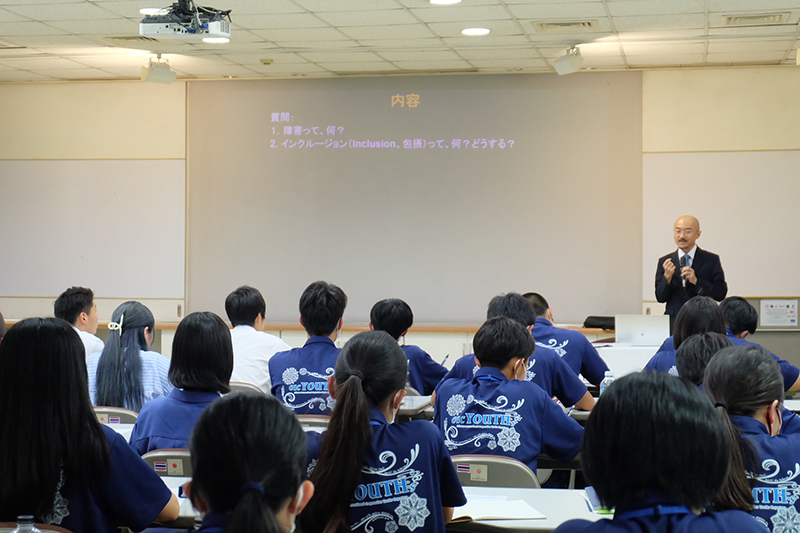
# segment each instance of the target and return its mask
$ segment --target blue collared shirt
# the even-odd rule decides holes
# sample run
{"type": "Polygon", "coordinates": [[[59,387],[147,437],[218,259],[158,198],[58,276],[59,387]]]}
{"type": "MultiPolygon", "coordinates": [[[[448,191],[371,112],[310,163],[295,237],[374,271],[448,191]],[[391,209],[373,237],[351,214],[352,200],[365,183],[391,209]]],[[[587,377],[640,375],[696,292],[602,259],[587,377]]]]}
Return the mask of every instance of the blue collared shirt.
{"type": "Polygon", "coordinates": [[[153,450],[173,448],[187,448],[190,435],[203,410],[212,402],[221,396],[216,392],[185,391],[175,387],[167,397],[156,398],[144,405],[134,426],[129,440],[131,447],[141,455],[153,450]]]}
{"type": "Polygon", "coordinates": [[[447,369],[433,360],[429,354],[417,346],[411,345],[403,345],[402,348],[409,362],[409,368],[408,383],[421,394],[426,395],[430,395],[443,376],[447,373],[447,369]]]}
{"type": "Polygon", "coordinates": [[[335,402],[328,392],[327,378],[333,375],[335,366],[340,350],[329,337],[315,336],[308,339],[303,347],[275,354],[269,361],[269,369],[272,386],[272,394],[298,414],[330,414],[335,402]]]}
{"type": "Polygon", "coordinates": [[[484,367],[478,370],[472,380],[450,379],[440,387],[435,406],[434,421],[444,435],[445,443],[451,455],[478,453],[511,457],[524,462],[536,473],[537,455],[545,453],[559,460],[570,461],[576,456],[580,448],[583,429],[576,421],[566,415],[541,388],[527,381],[509,380],[499,369],[484,367]]]}
{"type": "Polygon", "coordinates": [[[576,375],[582,375],[592,384],[599,385],[609,368],[594,347],[581,332],[556,327],[549,321],[543,318],[538,318],[531,331],[538,346],[552,349],[563,359],[576,375]]]}
{"type": "MultiPolygon", "coordinates": [[[[580,400],[587,392],[587,388],[581,380],[555,352],[549,348],[537,347],[534,353],[529,359],[528,366],[525,379],[541,387],[548,396],[557,398],[566,406],[572,406],[580,400]]],[[[436,387],[437,395],[440,387],[449,379],[456,378],[471,381],[480,368],[474,355],[468,354],[458,359],[451,370],[445,375],[436,387]]]]}

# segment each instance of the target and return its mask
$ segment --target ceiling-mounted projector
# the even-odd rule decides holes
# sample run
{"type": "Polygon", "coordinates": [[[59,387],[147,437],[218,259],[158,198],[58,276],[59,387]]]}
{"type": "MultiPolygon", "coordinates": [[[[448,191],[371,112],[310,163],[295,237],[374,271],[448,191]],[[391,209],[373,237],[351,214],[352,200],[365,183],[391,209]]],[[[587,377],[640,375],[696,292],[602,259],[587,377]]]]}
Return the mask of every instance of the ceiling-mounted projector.
{"type": "Polygon", "coordinates": [[[153,15],[147,15],[140,22],[140,35],[158,39],[177,39],[188,40],[208,38],[230,38],[230,10],[220,10],[208,7],[196,6],[193,0],[179,0],[179,1],[153,15]]]}

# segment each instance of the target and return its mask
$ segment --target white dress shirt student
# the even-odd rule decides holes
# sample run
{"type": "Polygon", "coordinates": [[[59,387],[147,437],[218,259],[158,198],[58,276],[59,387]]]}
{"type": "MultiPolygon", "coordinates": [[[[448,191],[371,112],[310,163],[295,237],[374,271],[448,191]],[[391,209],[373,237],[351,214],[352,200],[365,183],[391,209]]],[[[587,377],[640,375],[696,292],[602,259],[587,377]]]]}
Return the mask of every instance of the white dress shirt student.
{"type": "Polygon", "coordinates": [[[78,333],[84,346],[87,359],[93,353],[102,351],[104,347],[104,342],[95,335],[98,327],[98,317],[96,305],[93,300],[93,291],[87,288],[79,287],[72,287],[61,293],[54,303],[54,315],[69,322],[78,333]]]}
{"type": "Polygon", "coordinates": [[[234,356],[234,366],[230,381],[235,382],[243,382],[255,385],[268,394],[271,386],[268,362],[275,353],[291,350],[290,346],[278,337],[263,332],[265,324],[266,303],[260,291],[252,287],[242,286],[227,296],[225,304],[226,312],[234,328],[231,332],[234,356]]]}

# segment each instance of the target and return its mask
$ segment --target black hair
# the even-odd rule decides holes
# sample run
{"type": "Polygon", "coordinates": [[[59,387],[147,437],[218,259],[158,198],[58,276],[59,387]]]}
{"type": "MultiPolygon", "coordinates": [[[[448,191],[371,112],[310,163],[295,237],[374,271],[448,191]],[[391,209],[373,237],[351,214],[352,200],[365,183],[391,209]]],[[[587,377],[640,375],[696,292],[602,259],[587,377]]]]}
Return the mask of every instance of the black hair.
{"type": "Polygon", "coordinates": [[[549,309],[549,305],[547,301],[543,296],[538,293],[532,292],[528,292],[523,295],[533,307],[536,317],[542,317],[546,316],[547,310],[549,309]]]}
{"type": "Polygon", "coordinates": [[[123,407],[139,412],[145,401],[142,379],[142,364],[140,351],[148,349],[149,345],[145,336],[145,329],[149,328],[154,333],[155,322],[152,312],[144,305],[135,301],[129,301],[120,305],[112,314],[112,323],[121,324],[121,330],[111,330],[98,363],[96,377],[96,405],[101,406],[123,407]]]}
{"type": "Polygon", "coordinates": [[[218,315],[211,312],[196,312],[188,315],[180,322],[175,333],[169,370],[169,380],[175,387],[189,390],[230,393],[229,382],[233,367],[233,351],[230,330],[218,315]]]}
{"type": "Polygon", "coordinates": [[[101,479],[109,460],[108,443],[94,412],[89,397],[84,345],[70,323],[58,318],[28,318],[11,327],[0,344],[0,374],[5,378],[0,393],[0,425],[3,429],[0,438],[0,520],[12,520],[19,515],[32,515],[42,522],[54,512],[54,499],[59,483],[63,481],[62,491],[80,491],[89,486],[99,490],[101,479]]]}
{"type": "Polygon", "coordinates": [[[82,312],[90,313],[93,303],[94,294],[91,289],[80,287],[71,287],[60,294],[54,303],[54,313],[55,317],[63,319],[74,325],[82,312]]]}
{"type": "Polygon", "coordinates": [[[526,327],[536,323],[536,316],[532,305],[521,295],[517,293],[507,293],[507,294],[496,296],[489,303],[487,311],[487,319],[493,318],[499,316],[504,316],[512,319],[526,327]]]}
{"type": "Polygon", "coordinates": [[[503,316],[497,316],[486,321],[475,334],[473,341],[474,352],[481,366],[501,369],[505,368],[509,361],[515,358],[523,357],[527,359],[535,351],[535,342],[533,336],[522,325],[510,318],[503,316]]]}
{"type": "Polygon", "coordinates": [[[413,325],[413,313],[409,305],[401,299],[385,299],[376,303],[372,308],[370,314],[370,320],[375,330],[380,330],[385,331],[396,340],[413,325]]]}
{"type": "Polygon", "coordinates": [[[784,381],[778,364],[768,351],[759,346],[747,345],[726,348],[717,353],[707,365],[704,376],[704,390],[715,405],[720,416],[726,427],[732,450],[731,473],[725,490],[715,504],[718,508],[731,508],[752,511],[754,503],[753,496],[745,472],[747,470],[753,471],[755,464],[755,451],[751,444],[741,437],[730,419],[730,415],[752,416],[760,409],[771,404],[775,400],[782,404],[784,397],[784,381]]]}
{"type": "Polygon", "coordinates": [[[703,383],[703,375],[706,367],[711,358],[719,351],[733,345],[732,341],[725,335],[714,332],[708,332],[689,336],[676,351],[676,368],[680,377],[689,381],[698,386],[703,383]]]}
{"type": "Polygon", "coordinates": [[[258,393],[245,392],[222,397],[211,403],[201,415],[192,433],[189,445],[193,473],[191,497],[194,503],[198,495],[204,498],[211,511],[230,514],[230,519],[224,531],[228,533],[283,533],[284,529],[277,520],[276,514],[289,499],[294,498],[305,476],[306,462],[306,437],[298,420],[291,411],[274,397],[258,393]],[[263,488],[263,496],[256,485],[248,489],[249,484],[256,484],[263,488]]]}
{"type": "Polygon", "coordinates": [[[244,325],[253,326],[259,314],[261,314],[262,318],[266,316],[266,302],[261,293],[258,289],[248,286],[241,286],[226,297],[225,304],[226,313],[233,326],[244,325]]]}
{"type": "Polygon", "coordinates": [[[738,296],[733,296],[725,299],[719,304],[722,311],[727,325],[735,336],[747,331],[751,334],[755,333],[758,325],[758,312],[746,299],[738,296]]]}
{"type": "Polygon", "coordinates": [[[4,336],[6,332],[6,326],[2,313],[0,313],[0,338],[1,340],[4,336]]]}
{"type": "Polygon", "coordinates": [[[309,285],[304,291],[300,298],[299,309],[304,328],[310,336],[329,336],[335,331],[347,305],[347,296],[338,286],[322,281],[318,281],[309,285]]]}
{"type": "Polygon", "coordinates": [[[712,298],[705,296],[695,296],[689,300],[682,306],[676,318],[673,333],[673,340],[675,348],[679,348],[681,343],[690,336],[699,333],[714,332],[726,335],[725,318],[719,305],[712,298]]]}
{"type": "Polygon", "coordinates": [[[613,382],[603,393],[588,418],[581,449],[581,464],[587,479],[591,482],[604,506],[620,508],[636,503],[655,493],[673,502],[692,508],[700,508],[708,504],[725,483],[730,460],[730,449],[723,425],[710,402],[697,387],[679,378],[663,373],[640,372],[626,375],[613,382]]]}
{"type": "Polygon", "coordinates": [[[335,393],[337,401],[324,440],[318,461],[311,478],[317,489],[315,494],[301,520],[304,531],[314,531],[326,533],[342,533],[351,531],[347,520],[350,504],[360,479],[365,454],[372,446],[372,433],[370,427],[370,408],[380,408],[393,398],[396,392],[404,389],[408,371],[408,361],[402,349],[390,335],[382,331],[369,331],[357,334],[346,343],[336,363],[334,377],[336,385],[335,393]]]}

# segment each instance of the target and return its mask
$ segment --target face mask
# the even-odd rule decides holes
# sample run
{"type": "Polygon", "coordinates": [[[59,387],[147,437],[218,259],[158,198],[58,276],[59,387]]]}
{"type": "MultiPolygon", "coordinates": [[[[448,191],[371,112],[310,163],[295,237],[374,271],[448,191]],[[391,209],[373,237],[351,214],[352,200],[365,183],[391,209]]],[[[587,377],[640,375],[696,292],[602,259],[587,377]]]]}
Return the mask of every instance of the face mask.
{"type": "Polygon", "coordinates": [[[297,508],[303,500],[304,495],[304,491],[302,482],[297,493],[296,502],[297,502],[296,511],[293,515],[292,525],[291,526],[288,533],[294,533],[296,529],[296,518],[300,512],[297,508]]]}

